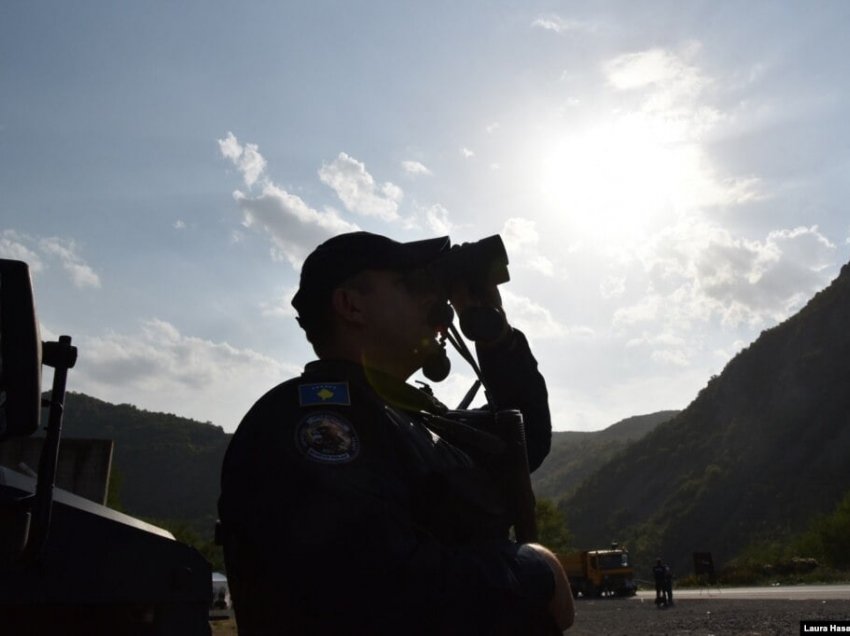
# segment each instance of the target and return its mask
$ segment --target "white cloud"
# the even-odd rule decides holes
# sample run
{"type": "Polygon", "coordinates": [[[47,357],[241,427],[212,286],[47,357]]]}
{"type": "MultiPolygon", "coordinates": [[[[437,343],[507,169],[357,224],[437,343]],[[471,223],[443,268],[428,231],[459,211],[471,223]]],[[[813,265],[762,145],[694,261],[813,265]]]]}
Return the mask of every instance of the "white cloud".
{"type": "Polygon", "coordinates": [[[638,336],[628,340],[625,346],[629,348],[648,345],[653,346],[680,347],[685,345],[685,338],[669,333],[649,333],[645,332],[638,336]]]}
{"type": "Polygon", "coordinates": [[[172,324],[152,318],[143,323],[137,333],[111,333],[101,337],[84,337],[76,339],[82,353],[74,372],[74,389],[114,402],[126,402],[126,395],[133,395],[134,403],[141,407],[214,422],[232,430],[253,402],[267,389],[286,377],[299,373],[300,369],[283,365],[269,357],[247,349],[237,349],[227,344],[184,335],[172,324]]]}
{"type": "Polygon", "coordinates": [[[713,124],[720,116],[718,112],[697,103],[697,99],[714,82],[696,66],[689,62],[700,50],[699,43],[693,43],[679,54],[658,48],[621,55],[605,63],[603,69],[609,83],[619,91],[643,91],[646,98],[642,108],[648,112],[676,112],[693,121],[700,121],[713,124]]]}
{"type": "Polygon", "coordinates": [[[621,90],[627,90],[643,88],[653,85],[658,86],[669,86],[675,84],[682,84],[696,88],[700,87],[702,83],[701,77],[696,68],[685,63],[682,59],[668,51],[659,48],[633,53],[623,54],[607,62],[604,68],[609,82],[615,87],[621,90]]]}
{"type": "Polygon", "coordinates": [[[600,285],[600,294],[602,298],[608,299],[622,296],[626,288],[626,278],[623,276],[607,276],[600,285]]]}
{"type": "Polygon", "coordinates": [[[271,183],[266,183],[260,195],[252,197],[238,191],[233,194],[244,215],[244,224],[248,227],[258,228],[271,239],[275,252],[291,263],[297,269],[306,256],[316,245],[336,234],[357,230],[357,226],[342,219],[335,210],[318,211],[312,208],[299,197],[286,191],[271,183]]]}
{"type": "Polygon", "coordinates": [[[429,235],[449,235],[457,226],[451,220],[449,210],[441,204],[425,205],[414,202],[413,213],[402,220],[402,224],[405,230],[411,230],[419,232],[425,229],[429,235]]]}
{"type": "Polygon", "coordinates": [[[593,334],[593,330],[587,327],[571,327],[559,321],[549,309],[507,289],[499,288],[506,314],[510,323],[518,328],[531,338],[536,339],[556,339],[571,336],[589,336],[593,334]]]}
{"type": "Polygon", "coordinates": [[[443,206],[439,204],[432,205],[425,211],[426,221],[429,229],[439,235],[449,235],[454,227],[449,218],[449,211],[443,206]]]}
{"type": "Polygon", "coordinates": [[[173,227],[178,230],[181,230],[186,228],[186,224],[183,220],[179,219],[174,222],[173,227]]]}
{"type": "Polygon", "coordinates": [[[554,264],[539,251],[539,234],[536,228],[536,221],[520,217],[512,217],[506,221],[500,234],[506,247],[511,264],[528,267],[550,277],[554,274],[554,264]]]}
{"type": "Polygon", "coordinates": [[[417,161],[408,160],[402,162],[402,169],[406,174],[414,176],[427,176],[432,174],[431,170],[423,164],[417,161]]]}
{"type": "Polygon", "coordinates": [[[75,287],[80,288],[101,288],[100,276],[84,260],[78,253],[76,243],[72,240],[53,237],[41,239],[9,230],[4,230],[0,235],[0,257],[25,261],[29,266],[30,271],[34,274],[45,270],[51,261],[58,261],[60,266],[68,276],[75,287]]]}
{"type": "Polygon", "coordinates": [[[58,258],[62,267],[70,277],[73,284],[79,288],[91,287],[98,288],[102,285],[99,276],[76,252],[75,242],[54,237],[40,240],[40,247],[46,253],[58,258]]]}
{"type": "Polygon", "coordinates": [[[511,217],[505,223],[501,235],[507,247],[520,251],[530,247],[536,247],[539,241],[539,234],[536,228],[536,222],[532,220],[520,217],[511,217]]]}
{"type": "Polygon", "coordinates": [[[554,265],[551,260],[541,254],[533,255],[525,259],[525,263],[529,268],[538,272],[548,277],[553,277],[555,273],[554,265]]]}
{"type": "Polygon", "coordinates": [[[625,345],[626,349],[649,349],[649,357],[652,361],[667,366],[688,367],[695,351],[695,346],[683,337],[666,331],[661,333],[644,333],[627,341],[625,345]]]}
{"type": "Polygon", "coordinates": [[[651,294],[644,297],[638,302],[628,306],[620,308],[616,311],[613,317],[613,324],[616,326],[627,326],[647,322],[655,321],[658,315],[660,300],[659,295],[651,294]]]}
{"type": "Polygon", "coordinates": [[[719,348],[714,350],[713,354],[715,358],[725,364],[726,362],[730,360],[739,352],[749,345],[749,343],[742,340],[736,340],[730,344],[728,348],[719,348]]]}
{"type": "Polygon", "coordinates": [[[461,147],[460,152],[463,157],[468,159],[473,157],[475,156],[475,152],[470,149],[466,147],[461,147]]]}
{"type": "Polygon", "coordinates": [[[815,226],[773,231],[762,240],[753,240],[734,236],[726,229],[691,221],[666,230],[645,246],[641,261],[647,278],[646,294],[636,303],[621,308],[615,313],[614,324],[621,327],[655,320],[682,329],[695,322],[704,322],[716,319],[728,327],[743,325],[756,326],[779,322],[798,310],[804,301],[828,282],[827,272],[835,257],[836,247],[815,226]]]}
{"type": "Polygon", "coordinates": [[[824,271],[835,256],[835,246],[814,227],[770,232],[764,241],[737,240],[724,230],[714,231],[693,262],[697,282],[700,291],[725,322],[732,324],[745,321],[751,324],[757,324],[784,319],[815,291],[827,282],[824,271]]]}
{"type": "Polygon", "coordinates": [[[680,367],[688,367],[690,364],[690,359],[686,352],[682,349],[659,349],[652,352],[650,356],[653,361],[668,365],[680,367]]]}
{"type": "Polygon", "coordinates": [[[596,27],[592,24],[584,21],[568,20],[561,17],[555,14],[551,14],[537,17],[532,23],[532,28],[538,28],[554,32],[554,33],[561,34],[573,31],[594,31],[596,27]]]}
{"type": "Polygon", "coordinates": [[[319,171],[320,180],[333,189],[343,203],[347,210],[367,216],[372,216],[391,221],[398,219],[398,206],[403,197],[403,190],[390,182],[378,185],[363,163],[345,153],[341,153],[331,164],[324,164],[319,171]]]}
{"type": "Polygon", "coordinates": [[[246,186],[252,187],[264,173],[267,163],[260,153],[256,144],[247,144],[243,147],[232,132],[228,132],[227,136],[224,140],[220,139],[218,141],[221,153],[226,158],[230,160],[243,176],[246,186]]]}
{"type": "Polygon", "coordinates": [[[0,258],[23,261],[27,263],[31,272],[33,273],[43,270],[43,265],[41,259],[35,252],[24,244],[32,241],[31,239],[12,230],[5,230],[0,233],[0,258]]]}
{"type": "Polygon", "coordinates": [[[293,318],[297,316],[297,313],[290,303],[297,292],[298,288],[297,285],[282,292],[274,301],[261,304],[261,313],[265,316],[277,318],[293,318]]]}
{"type": "Polygon", "coordinates": [[[609,84],[618,91],[627,91],[635,93],[641,98],[641,112],[661,119],[659,123],[663,123],[668,135],[672,132],[691,140],[697,139],[710,129],[726,119],[722,113],[709,105],[702,99],[715,84],[715,80],[690,61],[700,52],[700,43],[692,43],[679,53],[659,48],[624,54],[603,63],[602,70],[609,84]]]}
{"type": "MultiPolygon", "coordinates": [[[[227,139],[217,141],[223,157],[230,159],[245,177],[245,182],[250,188],[260,179],[261,191],[255,195],[236,190],[233,195],[243,213],[243,226],[259,231],[267,236],[272,243],[272,259],[288,261],[294,268],[299,268],[307,254],[316,246],[334,235],[359,229],[356,225],[344,220],[333,208],[318,212],[298,196],[290,193],[275,184],[269,178],[262,177],[266,164],[255,144],[247,144],[243,147],[232,133],[228,133],[227,139]]],[[[240,243],[245,235],[235,230],[231,236],[231,243],[240,243]]]]}

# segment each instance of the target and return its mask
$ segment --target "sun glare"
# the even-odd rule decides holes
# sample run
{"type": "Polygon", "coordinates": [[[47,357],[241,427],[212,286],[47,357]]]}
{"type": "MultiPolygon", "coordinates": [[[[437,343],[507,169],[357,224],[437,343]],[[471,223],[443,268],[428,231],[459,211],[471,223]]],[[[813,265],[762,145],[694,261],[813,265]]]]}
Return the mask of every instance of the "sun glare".
{"type": "Polygon", "coordinates": [[[567,133],[548,142],[549,146],[541,157],[541,168],[539,173],[540,195],[547,210],[570,229],[586,238],[637,239],[671,216],[685,202],[683,190],[698,167],[698,153],[693,145],[682,141],[682,135],[675,123],[654,121],[641,115],[626,116],[573,133],[567,133]]]}

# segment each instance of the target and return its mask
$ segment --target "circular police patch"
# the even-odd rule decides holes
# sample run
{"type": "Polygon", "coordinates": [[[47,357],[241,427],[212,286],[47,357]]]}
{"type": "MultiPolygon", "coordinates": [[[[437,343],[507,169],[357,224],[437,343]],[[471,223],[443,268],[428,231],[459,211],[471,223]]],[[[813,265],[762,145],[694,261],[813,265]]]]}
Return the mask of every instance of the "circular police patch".
{"type": "Polygon", "coordinates": [[[335,413],[329,412],[314,412],[302,419],[296,429],[296,443],[301,452],[308,458],[316,461],[330,463],[343,463],[352,461],[359,454],[360,444],[357,434],[352,425],[346,420],[335,413]]]}

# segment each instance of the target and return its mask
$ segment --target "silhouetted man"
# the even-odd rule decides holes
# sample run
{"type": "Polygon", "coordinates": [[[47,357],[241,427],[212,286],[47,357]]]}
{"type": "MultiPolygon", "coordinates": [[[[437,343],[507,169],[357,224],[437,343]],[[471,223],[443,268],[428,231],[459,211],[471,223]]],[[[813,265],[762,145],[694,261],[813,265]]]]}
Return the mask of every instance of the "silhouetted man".
{"type": "MultiPolygon", "coordinates": [[[[463,441],[451,439],[458,417],[426,392],[404,382],[441,351],[432,312],[447,300],[429,278],[427,266],[450,248],[448,237],[402,244],[367,232],[338,235],[318,247],[305,261],[293,307],[319,359],[307,365],[303,374],[272,389],[254,405],[238,427],[225,457],[219,505],[229,583],[240,634],[555,634],[572,624],[574,613],[568,581],[555,556],[540,545],[518,545],[507,539],[508,517],[502,489],[501,448],[468,426],[463,441]]],[[[530,465],[537,468],[548,451],[551,432],[545,384],[524,336],[505,322],[495,341],[476,344],[480,366],[497,408],[517,408],[525,413],[530,465]]],[[[461,284],[449,298],[457,311],[474,304],[490,304],[502,313],[497,288],[482,290],[475,296],[461,284]]]]}

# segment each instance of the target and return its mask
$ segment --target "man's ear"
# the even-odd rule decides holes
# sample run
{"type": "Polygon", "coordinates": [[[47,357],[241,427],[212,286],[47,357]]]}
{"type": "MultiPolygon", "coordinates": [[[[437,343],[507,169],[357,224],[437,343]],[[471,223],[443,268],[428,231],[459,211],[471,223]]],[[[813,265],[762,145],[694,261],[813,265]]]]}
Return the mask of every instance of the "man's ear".
{"type": "Polygon", "coordinates": [[[345,322],[361,324],[364,320],[364,312],[363,293],[356,289],[351,287],[339,287],[334,289],[331,295],[331,305],[333,312],[345,322]]]}

